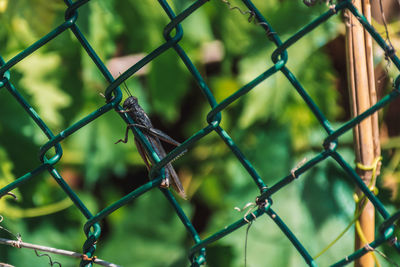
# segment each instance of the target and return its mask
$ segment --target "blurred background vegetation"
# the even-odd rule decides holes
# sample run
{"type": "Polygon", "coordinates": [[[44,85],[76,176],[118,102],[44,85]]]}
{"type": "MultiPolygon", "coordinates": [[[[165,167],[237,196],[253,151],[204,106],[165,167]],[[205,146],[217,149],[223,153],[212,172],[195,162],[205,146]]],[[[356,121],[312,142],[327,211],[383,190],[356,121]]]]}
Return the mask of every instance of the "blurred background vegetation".
{"type": "MultiPolygon", "coordinates": [[[[304,158],[309,159],[321,151],[325,133],[295,90],[279,72],[224,110],[222,124],[268,185],[272,185],[284,176],[304,158]]],[[[71,32],[67,31],[10,69],[11,81],[56,134],[104,104],[104,99],[98,94],[106,89],[107,83],[71,32]]],[[[214,0],[206,4],[183,22],[184,37],[180,43],[205,78],[219,102],[271,66],[270,56],[275,47],[268,41],[264,31],[235,10],[231,10],[221,1],[214,0]]],[[[56,168],[94,214],[147,181],[147,171],[131,139],[127,145],[113,143],[123,137],[126,126],[115,112],[110,112],[72,135],[61,143],[64,153],[56,168]]],[[[170,205],[158,190],[153,190],[102,220],[102,233],[97,245],[96,256],[124,266],[188,266],[187,253],[193,243],[170,205]]],[[[259,192],[248,174],[214,132],[199,142],[174,163],[188,194],[188,201],[178,200],[203,238],[244,216],[233,209],[254,200],[259,192]]],[[[355,205],[352,196],[354,188],[338,165],[328,159],[273,196],[274,209],[314,256],[332,240],[352,219],[355,205]]],[[[155,0],[91,1],[79,9],[78,25],[102,60],[106,62],[113,74],[117,75],[163,43],[162,31],[169,20],[155,0]]],[[[210,108],[187,70],[171,48],[127,81],[127,85],[151,117],[154,125],[179,141],[183,141],[206,125],[206,116],[210,108]]],[[[14,233],[21,233],[23,241],[81,252],[85,236],[83,230],[85,219],[48,174],[39,177],[14,191],[18,197],[17,201],[4,198],[0,200],[0,214],[5,218],[1,225],[14,233]]],[[[288,65],[335,127],[350,119],[345,66],[344,29],[342,17],[337,15],[290,48],[288,65]]],[[[37,155],[46,138],[4,88],[0,93],[0,188],[40,165],[37,155]]],[[[64,21],[65,6],[62,1],[28,0],[0,0],[0,55],[7,61],[64,21]]],[[[396,101],[380,112],[383,166],[378,185],[380,198],[391,212],[400,208],[399,184],[400,138],[399,114],[400,102],[396,101]]],[[[306,266],[301,257],[277,227],[265,216],[257,220],[248,232],[248,266],[306,266]]],[[[309,9],[299,0],[253,0],[283,41],[328,8],[323,4],[309,9]]],[[[243,266],[245,232],[244,228],[207,247],[208,266],[243,266]]],[[[20,266],[47,266],[47,259],[35,257],[34,251],[1,246],[0,261],[20,266]]],[[[327,266],[352,252],[354,232],[350,230],[337,244],[316,261],[321,266],[327,266]]],[[[385,62],[383,53],[377,49],[375,58],[378,94],[382,96],[390,90],[394,70],[385,62]]],[[[399,7],[396,1],[384,1],[393,45],[398,48],[399,7]]],[[[340,139],[340,151],[349,162],[355,162],[350,132],[340,139]]],[[[55,255],[53,259],[65,266],[77,266],[78,260],[55,255]]],[[[176,12],[183,10],[191,1],[175,0],[170,3],[176,12]]],[[[382,250],[393,259],[400,259],[389,246],[382,250]]],[[[383,33],[378,14],[373,23],[383,33]]],[[[2,230],[0,237],[13,238],[2,230]]],[[[382,260],[382,266],[390,266],[382,260]]],[[[239,0],[232,3],[240,6],[239,0]]]]}

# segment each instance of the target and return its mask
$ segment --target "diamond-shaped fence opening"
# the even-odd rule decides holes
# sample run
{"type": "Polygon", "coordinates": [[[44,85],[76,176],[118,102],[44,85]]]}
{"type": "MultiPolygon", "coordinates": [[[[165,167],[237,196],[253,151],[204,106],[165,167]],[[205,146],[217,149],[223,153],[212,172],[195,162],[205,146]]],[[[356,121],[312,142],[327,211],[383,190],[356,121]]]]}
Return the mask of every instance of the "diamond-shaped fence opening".
{"type": "MultiPolygon", "coordinates": [[[[346,179],[360,189],[371,202],[383,220],[377,228],[376,238],[366,246],[349,255],[338,255],[339,260],[331,266],[341,266],[354,261],[385,243],[392,242],[394,249],[400,250],[400,245],[395,238],[395,223],[400,216],[400,211],[389,212],[378,197],[372,192],[339,151],[341,137],[351,130],[362,121],[398,97],[400,93],[399,78],[395,80],[392,91],[383,97],[373,106],[345,123],[332,125],[310,95],[287,64],[290,59],[289,47],[295,49],[297,42],[344,10],[349,10],[361,23],[396,68],[400,69],[400,61],[391,48],[368,22],[366,18],[353,6],[352,1],[338,1],[337,5],[332,5],[323,13],[288,38],[284,40],[270,23],[250,0],[242,0],[246,9],[239,8],[226,1],[218,2],[245,15],[253,26],[265,32],[265,41],[272,42],[276,47],[270,56],[273,63],[267,62],[262,70],[244,85],[224,96],[218,103],[213,90],[191,59],[190,55],[181,44],[185,39],[184,22],[205,5],[214,5],[216,1],[198,0],[184,3],[180,12],[176,14],[166,0],[159,0],[158,4],[169,18],[169,22],[163,29],[164,42],[150,52],[138,58],[118,75],[114,72],[115,79],[91,45],[79,25],[82,18],[82,25],[89,22],[79,16],[79,12],[92,3],[87,0],[73,2],[65,0],[65,21],[10,59],[5,60],[1,57],[1,94],[10,94],[22,107],[48,139],[41,147],[38,156],[40,163],[35,167],[0,189],[0,196],[11,195],[13,190],[23,185],[29,185],[39,174],[49,174],[86,219],[83,228],[87,239],[83,245],[83,254],[75,253],[74,256],[82,259],[81,266],[90,266],[94,263],[110,265],[95,257],[96,247],[103,245],[97,242],[101,235],[101,222],[116,211],[154,188],[159,187],[165,197],[169,201],[194,244],[187,253],[192,267],[206,263],[206,247],[244,226],[249,225],[259,217],[266,217],[278,227],[309,266],[317,266],[317,261],[311,257],[307,248],[312,241],[298,239],[296,231],[292,231],[274,208],[273,195],[310,170],[328,159],[338,165],[346,174],[346,179]],[[259,173],[233,140],[223,125],[224,118],[221,113],[233,104],[242,101],[244,96],[278,73],[284,76],[317,120],[321,129],[325,131],[323,143],[313,156],[279,179],[272,179],[276,183],[270,184],[271,179],[263,176],[259,173]],[[167,176],[171,174],[168,164],[184,153],[196,147],[199,141],[215,131],[244,168],[260,192],[258,196],[254,196],[255,202],[248,206],[254,208],[235,222],[225,221],[227,226],[208,236],[201,237],[184,210],[171,192],[163,186],[167,176]],[[57,167],[57,163],[63,160],[62,142],[67,140],[72,134],[80,131],[106,114],[114,111],[127,123],[134,134],[139,151],[152,165],[149,171],[150,181],[134,189],[127,189],[127,193],[121,198],[107,202],[102,210],[93,214],[83,200],[63,177],[57,167]],[[42,47],[52,42],[62,34],[68,34],[77,40],[108,84],[102,91],[106,103],[81,116],[66,128],[59,131],[52,131],[47,121],[42,119],[15,85],[11,71],[42,47]],[[204,128],[197,127],[188,138],[165,156],[158,151],[153,135],[163,138],[152,127],[140,121],[141,117],[131,109],[123,108],[121,103],[123,96],[120,86],[131,77],[140,76],[140,72],[156,59],[171,51],[174,50],[210,106],[203,120],[207,122],[204,128]]],[[[15,241],[4,242],[19,247],[30,247],[19,238],[15,241]]],[[[2,121],[12,119],[12,114],[2,115],[2,121]]],[[[164,222],[149,222],[153,224],[161,224],[164,222]]],[[[180,76],[174,78],[178,84],[180,76]]]]}

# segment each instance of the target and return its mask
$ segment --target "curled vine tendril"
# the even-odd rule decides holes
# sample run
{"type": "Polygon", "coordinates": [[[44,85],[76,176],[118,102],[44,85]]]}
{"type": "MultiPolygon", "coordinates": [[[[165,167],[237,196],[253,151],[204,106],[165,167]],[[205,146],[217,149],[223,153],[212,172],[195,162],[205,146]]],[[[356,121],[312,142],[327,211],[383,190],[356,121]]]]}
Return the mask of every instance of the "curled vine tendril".
{"type": "Polygon", "coordinates": [[[58,261],[53,261],[50,255],[46,253],[41,254],[40,255],[36,249],[34,250],[36,255],[38,256],[36,257],[40,257],[47,256],[49,260],[50,266],[53,266],[57,264],[60,267],[62,267],[61,263],[57,262],[58,261]]]}

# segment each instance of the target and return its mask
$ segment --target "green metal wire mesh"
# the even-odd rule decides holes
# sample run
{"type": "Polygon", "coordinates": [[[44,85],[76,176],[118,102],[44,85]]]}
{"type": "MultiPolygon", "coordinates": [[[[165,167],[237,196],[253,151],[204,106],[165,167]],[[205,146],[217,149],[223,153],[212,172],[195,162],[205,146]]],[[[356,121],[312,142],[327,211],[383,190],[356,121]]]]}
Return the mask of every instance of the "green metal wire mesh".
{"type": "MultiPolygon", "coordinates": [[[[364,16],[354,7],[351,0],[342,0],[283,42],[270,24],[250,0],[242,0],[259,27],[264,30],[269,40],[275,44],[276,48],[271,57],[273,64],[258,76],[218,104],[207,84],[179,43],[185,37],[180,23],[209,1],[207,0],[196,0],[179,14],[175,14],[166,0],[157,0],[170,19],[163,32],[165,42],[127,70],[114,80],[110,73],[80,30],[77,24],[78,18],[78,10],[90,0],[79,0],[75,2],[64,0],[66,6],[64,22],[24,50],[6,62],[0,57],[0,72],[1,76],[0,89],[7,90],[19,103],[48,138],[48,142],[41,147],[39,154],[41,164],[6,186],[0,189],[0,197],[44,172],[48,172],[69,197],[87,220],[83,228],[87,238],[83,246],[83,252],[89,259],[95,255],[96,242],[101,232],[100,221],[118,209],[152,189],[159,186],[163,178],[163,167],[184,151],[191,148],[202,138],[215,131],[235,155],[259,189],[260,195],[256,197],[257,210],[208,237],[202,239],[179,204],[169,190],[160,188],[182,222],[183,226],[192,237],[194,244],[189,253],[190,266],[200,266],[206,262],[206,247],[250,222],[260,216],[267,215],[279,228],[297,250],[309,266],[318,266],[305,247],[273,209],[271,196],[314,166],[329,158],[335,160],[348,175],[348,179],[358,187],[372,203],[384,221],[379,227],[377,237],[370,244],[335,263],[331,266],[342,266],[354,261],[369,252],[371,248],[376,248],[386,242],[392,242],[395,249],[400,252],[400,244],[394,236],[394,224],[400,217],[400,211],[390,214],[381,202],[369,189],[350,165],[337,150],[339,137],[349,131],[363,120],[392,101],[400,95],[400,77],[395,80],[393,90],[365,112],[334,129],[310,96],[287,66],[288,56],[287,50],[303,37],[341,11],[347,9],[356,17],[397,68],[400,69],[400,62],[393,50],[368,22],[364,16]],[[121,198],[96,214],[92,214],[75,192],[66,182],[54,166],[62,159],[63,152],[60,142],[106,113],[121,110],[122,93],[119,87],[123,82],[149,63],[169,49],[174,49],[193,77],[211,107],[206,118],[207,126],[199,130],[161,160],[154,155],[154,164],[150,172],[150,181],[121,198]],[[270,187],[264,181],[228,134],[220,125],[222,119],[221,111],[264,81],[277,73],[282,73],[308,106],[326,133],[321,152],[270,187]],[[71,31],[109,83],[105,90],[106,104],[57,134],[54,134],[12,83],[9,70],[30,55],[65,31],[71,31]],[[50,157],[46,156],[52,148],[56,149],[54,155],[50,157]]],[[[143,143],[148,151],[153,151],[140,130],[135,128],[134,133],[143,143]]],[[[136,123],[127,114],[118,112],[122,119],[129,124],[136,123]]],[[[91,261],[83,259],[80,266],[93,266],[91,261]]]]}

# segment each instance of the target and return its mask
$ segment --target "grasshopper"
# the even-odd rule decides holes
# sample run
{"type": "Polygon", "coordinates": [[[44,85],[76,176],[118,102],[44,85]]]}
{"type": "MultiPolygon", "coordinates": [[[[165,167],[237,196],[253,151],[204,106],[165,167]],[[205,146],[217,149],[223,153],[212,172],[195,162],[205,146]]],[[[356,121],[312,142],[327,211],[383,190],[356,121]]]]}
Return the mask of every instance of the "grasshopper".
{"type": "MultiPolygon", "coordinates": [[[[126,129],[125,138],[117,141],[116,144],[120,142],[127,143],[129,131],[133,127],[140,128],[157,155],[161,159],[165,157],[166,153],[162,145],[160,140],[176,146],[180,146],[180,143],[161,131],[153,127],[152,123],[149,117],[139,104],[137,98],[132,95],[125,84],[125,90],[129,97],[124,101],[122,113],[126,113],[137,123],[133,124],[129,124],[126,129]]],[[[171,163],[165,164],[165,177],[160,186],[164,188],[168,188],[171,185],[182,198],[186,199],[186,194],[179,178],[171,163]]],[[[148,155],[141,142],[134,137],[135,144],[139,153],[149,171],[151,167],[151,163],[154,164],[153,158],[148,155]]]]}

